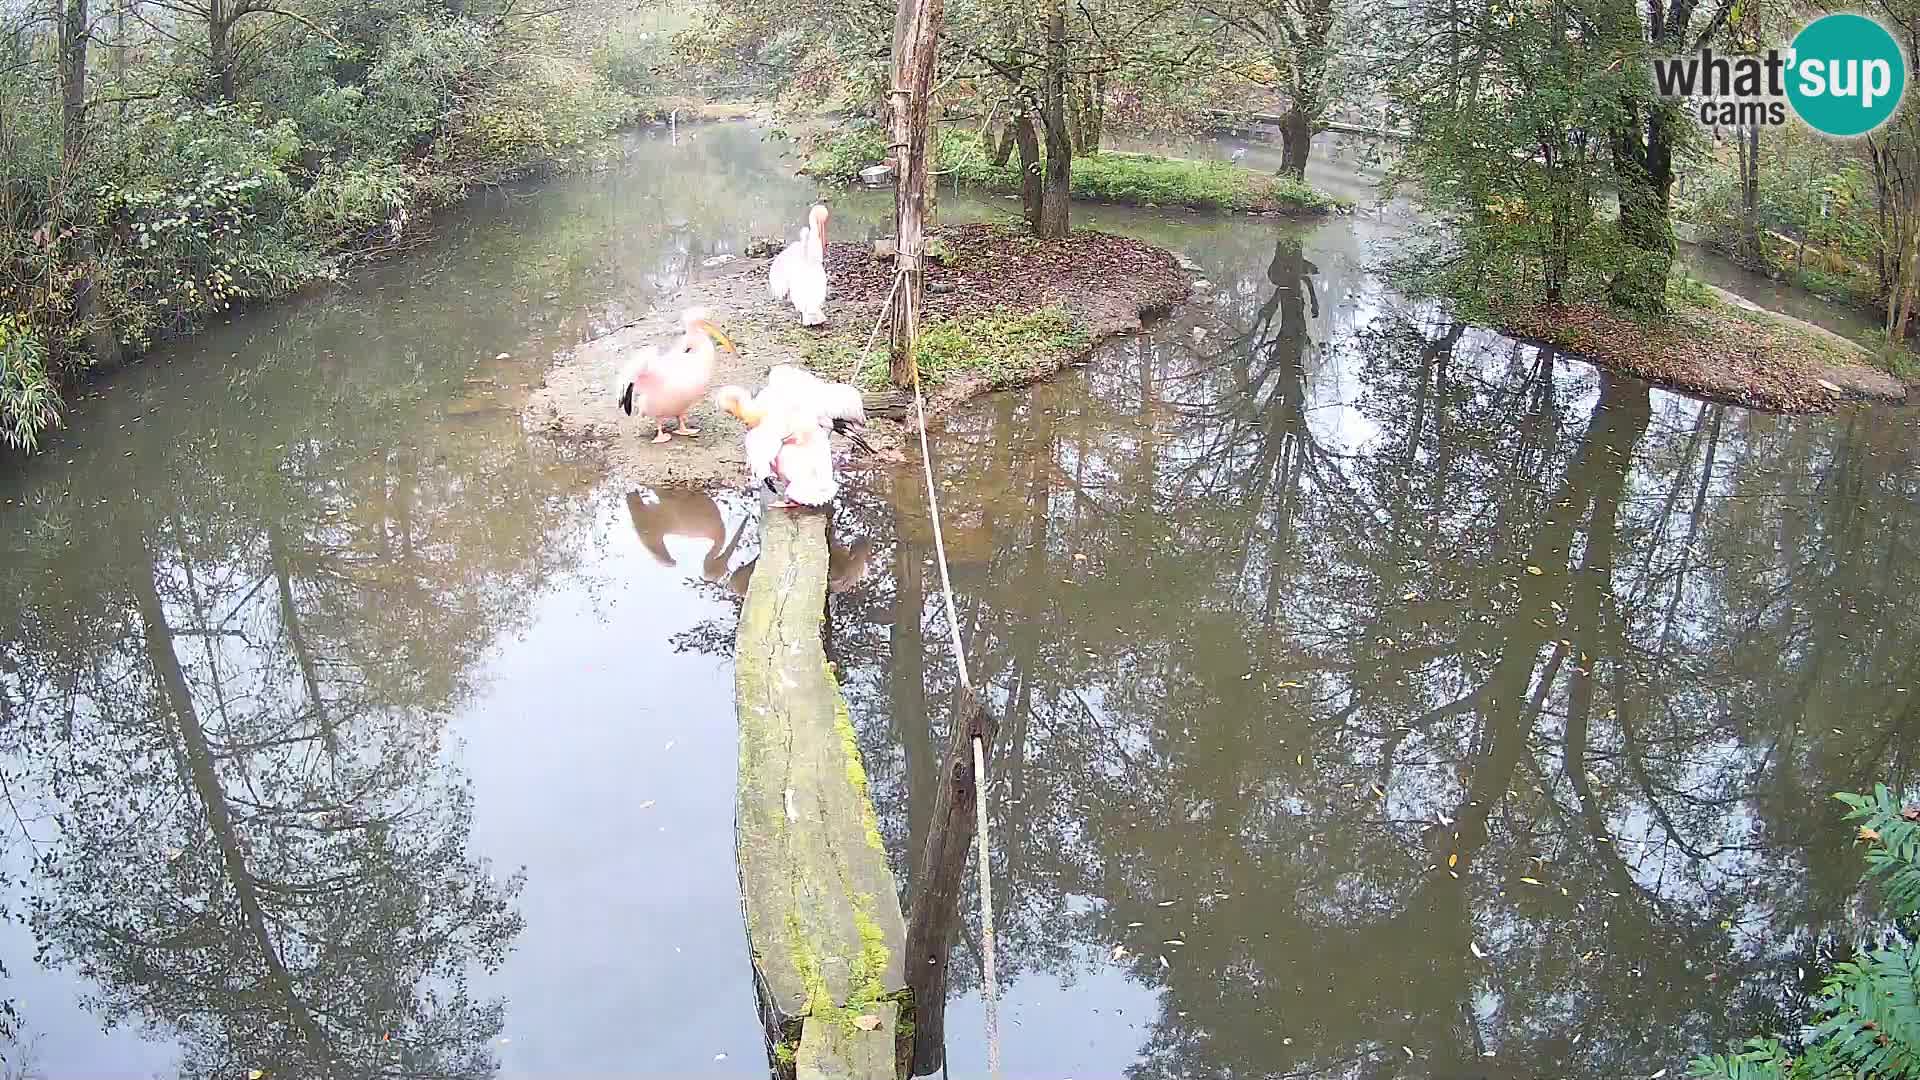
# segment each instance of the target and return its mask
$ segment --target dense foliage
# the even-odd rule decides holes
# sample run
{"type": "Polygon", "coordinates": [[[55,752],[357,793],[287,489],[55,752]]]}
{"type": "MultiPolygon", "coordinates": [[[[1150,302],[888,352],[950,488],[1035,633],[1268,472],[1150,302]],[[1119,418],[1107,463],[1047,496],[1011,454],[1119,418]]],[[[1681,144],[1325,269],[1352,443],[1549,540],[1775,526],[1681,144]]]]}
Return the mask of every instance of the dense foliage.
{"type": "Polygon", "coordinates": [[[1816,1000],[1812,1025],[1796,1053],[1779,1037],[1754,1038],[1733,1054],[1697,1057],[1690,1068],[1692,1077],[1731,1080],[1827,1080],[1831,1078],[1876,1077],[1882,1080],[1920,1079],[1920,922],[1920,807],[1907,807],[1882,784],[1869,795],[1842,793],[1836,797],[1848,806],[1847,820],[1857,824],[1857,840],[1866,847],[1866,880],[1873,883],[1886,905],[1892,924],[1863,928],[1851,958],[1835,964],[1816,1000]]]}
{"type": "Polygon", "coordinates": [[[479,186],[578,162],[591,144],[637,113],[652,72],[646,44],[576,4],[522,13],[511,0],[492,6],[420,1],[376,6],[324,0],[282,6],[165,4],[127,0],[89,18],[88,0],[67,0],[58,20],[22,14],[0,27],[0,276],[0,442],[29,450],[58,416],[57,385],[85,368],[247,302],[270,299],[339,274],[343,261],[393,248],[411,238],[423,213],[479,186]]]}

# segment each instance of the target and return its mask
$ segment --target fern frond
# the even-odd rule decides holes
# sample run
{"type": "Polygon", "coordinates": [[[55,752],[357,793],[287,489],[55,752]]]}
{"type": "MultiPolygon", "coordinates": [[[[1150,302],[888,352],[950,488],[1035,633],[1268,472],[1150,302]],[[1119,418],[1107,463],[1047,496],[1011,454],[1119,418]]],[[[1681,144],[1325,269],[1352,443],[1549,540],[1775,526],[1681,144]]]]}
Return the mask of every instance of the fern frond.
{"type": "Polygon", "coordinates": [[[1731,1055],[1703,1055],[1691,1060],[1687,1076],[1696,1080],[1787,1080],[1794,1075],[1793,1063],[1778,1040],[1755,1038],[1747,1041],[1742,1052],[1731,1055]]]}
{"type": "Polygon", "coordinates": [[[1882,1077],[1886,1080],[1920,1080],[1920,951],[1905,949],[1871,951],[1864,960],[1839,964],[1824,987],[1820,1010],[1823,1018],[1816,1027],[1812,1043],[1819,1059],[1830,1059],[1849,1075],[1882,1077]]]}
{"type": "Polygon", "coordinates": [[[1867,878],[1875,882],[1889,904],[1901,918],[1911,918],[1920,913],[1920,819],[1909,820],[1903,802],[1881,783],[1870,795],[1843,793],[1835,796],[1850,808],[1845,819],[1858,824],[1861,838],[1869,844],[1866,854],[1867,878]]]}

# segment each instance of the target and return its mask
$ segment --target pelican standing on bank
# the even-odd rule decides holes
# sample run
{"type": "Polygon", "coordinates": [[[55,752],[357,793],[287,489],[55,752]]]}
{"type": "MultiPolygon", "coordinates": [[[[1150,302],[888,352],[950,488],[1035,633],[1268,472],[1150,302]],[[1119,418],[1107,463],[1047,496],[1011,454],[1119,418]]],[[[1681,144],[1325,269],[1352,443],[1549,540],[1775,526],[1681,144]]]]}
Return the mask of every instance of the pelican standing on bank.
{"type": "Polygon", "coordinates": [[[665,443],[672,439],[663,422],[669,416],[677,419],[675,434],[691,437],[701,432],[688,424],[687,413],[706,393],[716,366],[716,343],[730,352],[737,351],[731,341],[711,322],[705,309],[693,308],[682,313],[683,333],[664,347],[649,346],[635,351],[621,370],[613,388],[619,393],[619,405],[629,416],[637,412],[655,418],[656,432],[653,443],[665,443]]]}
{"type": "Polygon", "coordinates": [[[825,323],[824,306],[827,296],[827,279],[824,260],[829,212],[824,204],[814,204],[809,213],[809,223],[798,240],[786,246],[775,258],[770,269],[769,292],[773,300],[790,299],[804,326],[817,326],[825,323]]]}

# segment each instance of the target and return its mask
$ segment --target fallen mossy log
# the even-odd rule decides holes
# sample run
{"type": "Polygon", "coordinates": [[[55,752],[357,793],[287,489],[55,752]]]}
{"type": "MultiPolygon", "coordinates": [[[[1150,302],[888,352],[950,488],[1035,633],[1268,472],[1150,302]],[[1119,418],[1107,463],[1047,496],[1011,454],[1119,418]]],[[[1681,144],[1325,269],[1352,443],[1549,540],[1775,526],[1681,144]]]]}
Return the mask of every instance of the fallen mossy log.
{"type": "Polygon", "coordinates": [[[898,1011],[903,992],[904,921],[878,831],[851,719],[823,650],[821,632],[827,589],[828,551],[825,514],[770,508],[763,515],[760,552],[741,615],[736,645],[736,700],[739,736],[736,842],[746,926],[771,1061],[780,1076],[890,1080],[896,1075],[898,1011]]]}
{"type": "Polygon", "coordinates": [[[864,392],[862,396],[863,410],[869,418],[882,418],[894,420],[905,420],[911,411],[913,398],[909,392],[891,391],[864,392]]]}

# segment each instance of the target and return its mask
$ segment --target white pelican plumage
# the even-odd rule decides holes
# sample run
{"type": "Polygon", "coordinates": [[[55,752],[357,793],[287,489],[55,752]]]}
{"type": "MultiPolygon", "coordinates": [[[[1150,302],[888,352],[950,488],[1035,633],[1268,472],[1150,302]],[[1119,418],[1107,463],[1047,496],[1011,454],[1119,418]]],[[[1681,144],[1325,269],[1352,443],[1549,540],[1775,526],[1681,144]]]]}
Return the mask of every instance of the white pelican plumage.
{"type": "Polygon", "coordinates": [[[774,259],[769,273],[769,293],[774,300],[789,299],[800,316],[803,326],[817,326],[825,323],[824,306],[827,296],[827,279],[824,260],[829,212],[824,204],[816,204],[810,209],[808,226],[804,228],[799,239],[785,247],[774,259]]]}
{"type": "Polygon", "coordinates": [[[769,370],[763,396],[770,394],[795,412],[813,419],[815,423],[844,435],[863,452],[872,453],[873,449],[852,427],[866,423],[862,396],[857,387],[824,379],[804,368],[780,363],[769,370]]]}
{"type": "Polygon", "coordinates": [[[691,308],[682,313],[683,333],[665,346],[649,346],[636,350],[623,367],[614,384],[621,408],[630,415],[637,411],[656,419],[655,443],[666,443],[671,437],[664,427],[664,418],[677,417],[676,433],[688,437],[698,435],[700,430],[689,425],[686,413],[706,393],[716,366],[715,343],[731,352],[736,351],[732,342],[711,322],[705,309],[691,308]]]}
{"type": "Polygon", "coordinates": [[[737,386],[722,387],[715,394],[716,403],[748,426],[744,441],[753,484],[763,484],[781,498],[774,505],[825,506],[839,490],[831,456],[829,432],[840,429],[865,450],[872,449],[847,426],[865,420],[857,388],[823,380],[802,369],[779,364],[769,372],[768,385],[756,396],[737,386]]]}

